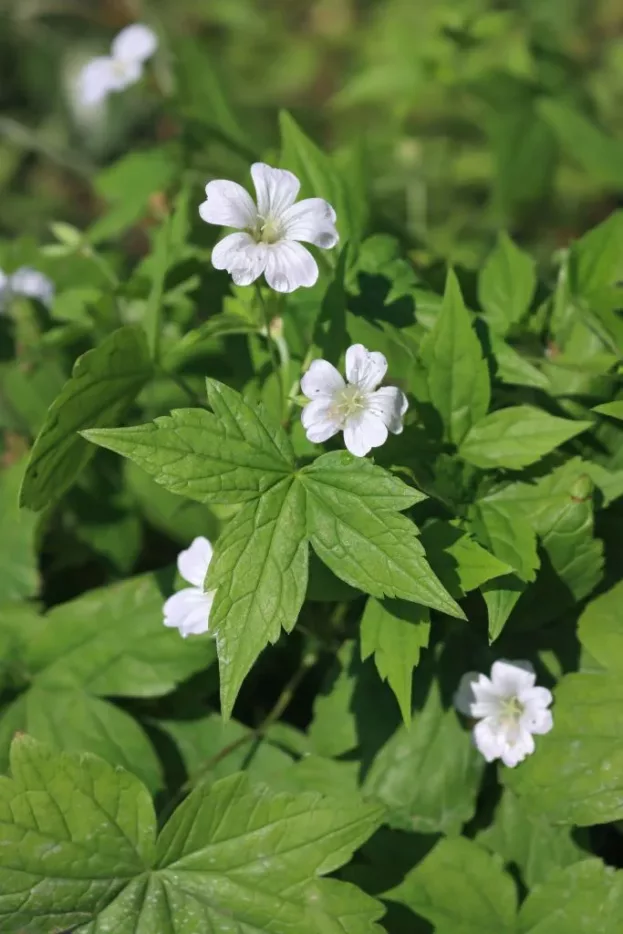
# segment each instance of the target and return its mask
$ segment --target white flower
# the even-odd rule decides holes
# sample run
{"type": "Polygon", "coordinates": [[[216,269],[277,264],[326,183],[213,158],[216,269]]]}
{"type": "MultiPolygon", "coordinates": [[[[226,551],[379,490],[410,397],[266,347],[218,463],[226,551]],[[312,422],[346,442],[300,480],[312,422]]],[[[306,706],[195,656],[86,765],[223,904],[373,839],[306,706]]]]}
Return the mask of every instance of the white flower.
{"type": "Polygon", "coordinates": [[[199,207],[200,216],[207,223],[235,228],[243,232],[228,235],[215,246],[212,252],[212,262],[215,268],[228,270],[237,285],[249,285],[264,274],[268,285],[277,292],[289,293],[302,286],[311,288],[318,280],[318,267],[311,254],[299,241],[306,242],[325,249],[334,248],[339,238],[335,227],[336,213],[328,202],[320,198],[305,199],[295,204],[300,187],[298,178],[288,170],[276,169],[262,163],[255,163],[250,167],[257,198],[257,206],[243,187],[233,181],[217,180],[209,182],[205,189],[207,198],[199,207]]]}
{"type": "Polygon", "coordinates": [[[180,575],[193,586],[181,590],[170,597],[165,603],[163,609],[165,626],[179,629],[180,633],[183,637],[207,632],[209,628],[209,616],[216,591],[204,592],[203,585],[213,553],[212,546],[206,538],[200,536],[195,538],[188,549],[181,552],[176,562],[180,575]]]}
{"type": "Polygon", "coordinates": [[[470,672],[464,675],[454,699],[455,705],[459,711],[479,721],[472,730],[476,746],[488,762],[500,759],[506,766],[513,767],[535,751],[534,734],[545,734],[553,728],[552,713],[548,708],[552,701],[552,694],[547,688],[535,686],[536,676],[530,663],[526,661],[509,662],[500,660],[493,664],[490,677],[476,672],[470,672]]]}
{"type": "Polygon", "coordinates": [[[387,360],[381,352],[370,352],[359,343],[348,348],[345,359],[347,384],[333,365],[322,359],[314,360],[301,380],[301,390],[311,401],[302,411],[302,423],[311,442],[321,443],[343,430],[346,448],[355,456],[365,456],[372,448],[380,446],[387,440],[388,431],[399,435],[403,429],[403,418],[408,406],[406,395],[396,387],[377,388],[387,372],[387,360]]]}
{"type": "Polygon", "coordinates": [[[86,106],[95,105],[103,101],[110,93],[120,91],[137,82],[142,76],[144,64],[156,51],[158,44],[157,36],[150,28],[142,24],[135,24],[125,28],[117,35],[112,44],[110,56],[97,57],[88,62],[81,71],[79,82],[81,102],[86,106]]]}
{"type": "Polygon", "coordinates": [[[14,294],[36,299],[49,307],[54,299],[55,287],[52,281],[42,273],[30,267],[21,267],[9,276],[0,270],[0,306],[4,305],[14,294]]]}

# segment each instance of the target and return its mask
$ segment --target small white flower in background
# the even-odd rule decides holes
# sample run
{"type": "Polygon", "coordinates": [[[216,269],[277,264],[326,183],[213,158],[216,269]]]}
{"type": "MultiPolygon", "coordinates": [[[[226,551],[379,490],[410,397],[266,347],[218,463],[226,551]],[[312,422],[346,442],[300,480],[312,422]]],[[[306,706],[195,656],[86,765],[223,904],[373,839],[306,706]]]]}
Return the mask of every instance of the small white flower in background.
{"type": "Polygon", "coordinates": [[[183,589],[169,597],[163,607],[165,626],[178,629],[183,637],[205,633],[209,628],[209,616],[216,591],[204,592],[203,588],[204,582],[213,552],[210,542],[201,536],[194,539],[188,549],[181,552],[176,560],[179,574],[192,586],[183,589]]]}
{"type": "Polygon", "coordinates": [[[88,106],[100,103],[111,93],[120,91],[139,81],[142,75],[145,62],[155,53],[159,41],[153,30],[142,24],[135,24],[125,28],[117,35],[112,44],[110,56],[97,57],[88,62],[81,71],[79,81],[80,97],[83,104],[88,106]]]}
{"type": "Polygon", "coordinates": [[[534,734],[545,734],[553,728],[552,714],[549,708],[553,698],[550,690],[535,685],[536,676],[530,663],[526,661],[511,662],[499,660],[493,664],[490,677],[476,672],[470,672],[464,675],[454,699],[457,710],[478,721],[473,730],[473,737],[476,746],[489,763],[499,758],[506,766],[513,767],[535,751],[534,734]]]}
{"type": "Polygon", "coordinates": [[[227,270],[237,285],[250,285],[264,273],[267,284],[277,292],[290,293],[300,287],[312,287],[318,279],[318,267],[312,255],[300,242],[309,243],[324,249],[334,248],[339,238],[335,227],[336,213],[328,202],[320,198],[305,199],[294,204],[301,186],[297,176],[286,170],[276,169],[262,163],[255,163],[250,167],[257,198],[257,206],[247,191],[240,184],[225,180],[210,181],[206,187],[207,200],[200,205],[199,212],[202,219],[208,223],[237,229],[241,232],[228,235],[215,246],[212,252],[212,262],[215,268],[227,270]]]}
{"type": "Polygon", "coordinates": [[[7,303],[13,295],[17,295],[36,299],[45,305],[49,307],[54,299],[55,287],[52,281],[42,273],[30,267],[21,267],[10,276],[0,271],[0,305],[7,303]]]}
{"type": "Polygon", "coordinates": [[[386,374],[388,363],[381,352],[370,352],[360,343],[348,348],[345,359],[346,383],[336,368],[325,359],[314,360],[301,380],[301,392],[312,401],[302,410],[302,422],[309,441],[319,444],[343,430],[346,448],[355,456],[366,456],[372,448],[380,446],[387,440],[388,432],[399,434],[403,431],[403,418],[408,406],[407,398],[400,389],[390,386],[377,389],[386,374]]]}

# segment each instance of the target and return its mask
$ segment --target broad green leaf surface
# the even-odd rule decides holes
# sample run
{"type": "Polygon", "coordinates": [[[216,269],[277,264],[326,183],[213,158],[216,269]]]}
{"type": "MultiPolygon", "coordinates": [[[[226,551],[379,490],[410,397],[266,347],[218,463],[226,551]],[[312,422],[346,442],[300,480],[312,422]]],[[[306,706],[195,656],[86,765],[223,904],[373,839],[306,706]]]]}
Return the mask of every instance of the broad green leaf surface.
{"type": "Polygon", "coordinates": [[[422,495],[389,474],[382,483],[377,483],[378,468],[360,469],[360,461],[347,455],[326,455],[300,473],[307,495],[307,524],[310,541],[319,557],[340,577],[352,586],[360,588],[375,597],[397,597],[437,609],[462,619],[463,613],[446,591],[428,565],[416,526],[396,511],[422,499],[422,495]]]}
{"type": "Polygon", "coordinates": [[[308,570],[308,547],[306,539],[305,493],[298,480],[284,479],[258,499],[246,504],[231,522],[218,540],[206,583],[206,590],[217,590],[210,616],[210,630],[215,635],[219,660],[222,709],[226,716],[230,715],[242,682],[260,653],[269,642],[276,642],[283,627],[288,633],[293,628],[306,593],[308,570]]]}
{"type": "Polygon", "coordinates": [[[552,872],[585,859],[587,854],[574,840],[570,829],[549,823],[542,815],[526,810],[520,799],[506,788],[496,809],[492,825],[477,835],[477,843],[501,856],[507,865],[516,867],[520,870],[524,883],[530,888],[545,881],[552,872]]]}
{"type": "Polygon", "coordinates": [[[547,736],[537,737],[537,751],[516,769],[503,771],[505,783],[518,795],[526,809],[554,823],[587,826],[621,819],[623,815],[623,746],[620,739],[623,726],[623,685],[619,674],[597,673],[575,673],[564,676],[556,690],[553,710],[554,728],[547,736]]]}
{"type": "Polygon", "coordinates": [[[587,233],[573,244],[569,258],[569,284],[573,294],[586,299],[618,282],[623,276],[623,211],[615,211],[607,219],[587,233]]]}
{"type": "Polygon", "coordinates": [[[514,571],[524,581],[534,581],[539,564],[536,533],[526,516],[517,508],[513,508],[513,504],[494,499],[486,499],[475,503],[470,519],[470,525],[477,538],[496,556],[514,571]]]}
{"type": "Polygon", "coordinates": [[[578,600],[588,595],[601,579],[603,564],[603,545],[594,535],[594,509],[592,495],[592,482],[582,461],[574,458],[533,484],[517,483],[489,498],[495,502],[510,503],[513,515],[519,508],[532,525],[548,555],[554,570],[567,587],[569,593],[578,600]]]}
{"type": "Polygon", "coordinates": [[[569,158],[582,167],[590,177],[606,188],[614,187],[619,188],[623,182],[623,171],[621,167],[623,158],[623,144],[600,130],[590,119],[574,108],[565,103],[546,97],[539,99],[538,107],[539,112],[552,129],[569,158]]]}
{"type": "Polygon", "coordinates": [[[385,805],[387,809],[387,822],[394,828],[422,833],[459,833],[462,825],[473,816],[484,763],[472,742],[470,734],[460,723],[454,709],[444,709],[438,684],[433,681],[422,708],[414,710],[410,727],[401,726],[376,756],[365,781],[365,792],[385,805]]]}
{"type": "Polygon", "coordinates": [[[459,598],[490,580],[508,574],[511,570],[510,566],[482,547],[460,528],[442,520],[433,520],[423,529],[422,540],[432,566],[448,590],[454,597],[459,598]]]}
{"type": "Polygon", "coordinates": [[[543,456],[592,426],[592,422],[563,419],[531,406],[521,405],[501,409],[488,415],[471,428],[460,447],[459,455],[470,463],[483,469],[505,468],[518,469],[540,460],[543,456]]]}
{"type": "Polygon", "coordinates": [[[594,411],[600,414],[609,416],[623,421],[623,400],[615,400],[615,401],[604,403],[594,407],[594,411]]]}
{"type": "Polygon", "coordinates": [[[0,923],[5,934],[16,934],[24,929],[51,932],[87,924],[96,913],[119,894],[133,877],[141,875],[154,859],[155,817],[150,797],[142,784],[128,772],[114,769],[102,760],[91,756],[57,755],[27,736],[14,741],[11,752],[11,778],[0,778],[0,823],[4,845],[0,850],[0,923]]]}
{"type": "Polygon", "coordinates": [[[401,884],[383,897],[402,903],[434,925],[435,934],[516,934],[517,893],[511,876],[504,872],[496,858],[472,841],[464,838],[443,840],[409,873],[401,884]]]}
{"type": "Polygon", "coordinates": [[[623,672],[623,580],[589,603],[584,610],[578,622],[578,638],[596,661],[605,668],[613,672],[623,672]]]}
{"type": "Polygon", "coordinates": [[[362,661],[373,655],[380,678],[389,684],[396,696],[403,719],[407,725],[411,722],[411,704],[413,671],[419,661],[421,652],[428,644],[430,629],[430,613],[426,608],[401,600],[377,600],[371,597],[367,602],[361,622],[360,638],[362,661]]]}
{"type": "Polygon", "coordinates": [[[480,273],[478,281],[478,293],[479,301],[493,330],[504,335],[512,325],[517,323],[529,309],[536,286],[535,263],[531,256],[517,247],[507,234],[501,232],[495,248],[490,254],[480,273]]]}
{"type": "Polygon", "coordinates": [[[551,874],[544,883],[531,891],[521,908],[518,921],[518,934],[568,934],[575,932],[582,934],[619,934],[623,926],[623,873],[605,865],[598,859],[587,859],[551,874]]]}
{"type": "Polygon", "coordinates": [[[380,904],[350,884],[317,878],[340,867],[377,827],[383,812],[378,806],[326,799],[317,794],[272,794],[265,786],[253,787],[243,775],[235,775],[195,791],[170,818],[154,848],[155,818],[146,790],[126,772],[113,769],[97,758],[56,756],[26,737],[13,744],[10,779],[0,779],[0,817],[5,841],[13,841],[21,853],[18,870],[6,846],[0,852],[0,914],[6,934],[15,934],[35,921],[44,934],[69,926],[80,934],[114,930],[116,934],[157,931],[161,934],[192,934],[199,929],[225,934],[233,928],[275,934],[317,934],[318,930],[344,930],[352,934],[375,934],[381,930],[373,923],[383,913],[380,904]],[[36,812],[34,801],[47,810],[36,812]],[[24,881],[30,895],[24,900],[24,881]]]}
{"type": "Polygon", "coordinates": [[[168,490],[202,502],[233,504],[255,499],[290,473],[293,467],[293,454],[288,440],[282,431],[268,421],[263,410],[246,402],[238,393],[224,385],[209,379],[208,394],[213,413],[200,409],[182,409],[157,419],[151,424],[105,431],[91,430],[83,433],[90,440],[131,459],[168,490]]]}
{"type": "Polygon", "coordinates": [[[20,492],[20,504],[35,510],[41,509],[60,496],[70,487],[84,469],[95,451],[78,433],[87,428],[103,428],[119,421],[152,374],[144,332],[132,327],[124,327],[112,333],[96,348],[87,352],[75,362],[72,375],[50,407],[44,423],[34,443],[20,492]]]}
{"type": "Polygon", "coordinates": [[[493,332],[490,336],[491,348],[496,364],[496,375],[498,379],[506,384],[531,387],[539,389],[550,390],[550,380],[544,372],[523,356],[501,337],[493,332]]]}
{"type": "Polygon", "coordinates": [[[471,317],[465,306],[458,281],[454,273],[450,272],[447,279],[443,305],[423,348],[423,357],[428,369],[428,384],[431,401],[441,417],[448,440],[459,445],[473,426],[480,422],[488,411],[490,399],[490,384],[488,370],[479,341],[473,328],[471,317]]]}
{"type": "Polygon", "coordinates": [[[0,534],[0,602],[35,596],[39,588],[39,573],[35,539],[37,523],[37,517],[26,511],[20,511],[18,504],[18,494],[24,472],[25,462],[19,462],[0,471],[0,514],[2,518],[2,534],[0,534]]]}
{"type": "MultiPolygon", "coordinates": [[[[86,752],[100,756],[112,765],[124,768],[138,777],[154,793],[163,786],[162,766],[151,742],[137,720],[118,706],[76,688],[36,684],[13,703],[14,710],[9,714],[9,723],[17,717],[21,722],[15,729],[28,734],[59,751],[79,753],[86,752]]],[[[4,759],[12,736],[2,736],[5,744],[0,750],[0,756],[4,759]]]]}
{"type": "Polygon", "coordinates": [[[214,660],[214,647],[208,636],[196,637],[191,641],[180,639],[178,633],[162,625],[162,604],[169,594],[163,591],[154,575],[144,575],[104,588],[89,591],[72,601],[53,608],[45,618],[45,626],[39,636],[30,642],[24,653],[24,662],[39,684],[79,686],[93,695],[148,697],[164,695],[193,673],[209,665],[214,660]]]}

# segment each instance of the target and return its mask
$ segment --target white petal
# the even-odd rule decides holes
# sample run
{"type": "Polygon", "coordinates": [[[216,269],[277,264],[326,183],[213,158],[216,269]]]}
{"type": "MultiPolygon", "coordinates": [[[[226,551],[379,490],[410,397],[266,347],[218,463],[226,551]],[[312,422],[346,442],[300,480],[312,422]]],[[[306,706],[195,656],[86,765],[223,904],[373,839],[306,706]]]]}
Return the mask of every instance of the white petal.
{"type": "Polygon", "coordinates": [[[257,209],[249,193],[240,185],[234,182],[225,180],[215,180],[208,183],[205,189],[207,200],[200,205],[199,214],[206,223],[241,229],[251,228],[255,226],[257,221],[257,209]]]}
{"type": "Polygon", "coordinates": [[[112,54],[116,59],[128,62],[130,61],[142,63],[152,56],[158,46],[158,37],[152,29],[142,24],[134,24],[125,28],[117,35],[112,44],[112,54]]]}
{"type": "Polygon", "coordinates": [[[334,415],[331,402],[324,399],[319,399],[308,404],[302,411],[301,420],[306,432],[308,440],[314,443],[322,443],[340,431],[342,427],[341,420],[334,415]]]}
{"type": "Polygon", "coordinates": [[[165,626],[178,629],[183,637],[193,634],[199,634],[209,631],[209,616],[214,598],[215,592],[204,593],[196,587],[192,587],[181,590],[170,597],[165,603],[163,609],[165,626]]]}
{"type": "Polygon", "coordinates": [[[212,544],[204,536],[197,536],[189,547],[178,555],[177,564],[180,575],[189,583],[203,590],[205,578],[213,552],[212,544]]]}
{"type": "Polygon", "coordinates": [[[500,757],[503,747],[499,730],[496,724],[488,718],[486,718],[477,723],[473,731],[473,737],[475,745],[484,757],[487,762],[491,762],[500,757]]]}
{"type": "Polygon", "coordinates": [[[258,213],[265,219],[280,220],[283,214],[294,202],[300,189],[300,182],[294,174],[286,170],[273,168],[263,163],[254,163],[251,168],[251,173],[257,194],[258,213]]]}
{"type": "Polygon", "coordinates": [[[454,705],[459,712],[467,716],[472,716],[472,706],[476,701],[473,687],[474,683],[478,681],[480,674],[474,671],[470,671],[463,675],[453,699],[454,705]]]}
{"type": "Polygon", "coordinates": [[[521,691],[533,687],[536,677],[529,662],[512,662],[500,660],[493,663],[491,671],[491,680],[495,689],[500,695],[505,697],[518,696],[521,691]]]}
{"type": "Polygon", "coordinates": [[[520,722],[525,729],[533,733],[542,735],[548,733],[553,727],[553,717],[551,711],[543,707],[528,705],[522,714],[520,722]]]}
{"type": "Polygon", "coordinates": [[[315,359],[301,379],[301,390],[304,395],[311,399],[321,398],[330,399],[345,388],[345,383],[341,375],[333,365],[324,359],[315,359]]]}
{"type": "Polygon", "coordinates": [[[324,249],[331,249],[339,242],[339,236],[335,227],[336,215],[334,210],[328,202],[320,198],[310,198],[293,205],[284,212],[281,220],[283,235],[286,239],[307,242],[324,249]]]}
{"type": "Polygon", "coordinates": [[[301,287],[312,287],[318,279],[318,268],[316,262],[307,249],[296,242],[290,241],[281,241],[269,246],[266,264],[265,275],[267,284],[276,291],[282,293],[290,293],[301,287]]]}
{"type": "Polygon", "coordinates": [[[81,103],[87,106],[94,106],[102,102],[110,92],[118,90],[118,79],[114,69],[114,60],[110,57],[97,57],[88,62],[81,71],[78,80],[78,92],[81,103]]]}
{"type": "Polygon", "coordinates": [[[344,441],[347,448],[353,455],[362,457],[367,455],[372,448],[379,447],[387,440],[388,430],[384,423],[376,416],[364,410],[346,419],[344,430],[344,441]]]}
{"type": "Polygon", "coordinates": [[[236,233],[227,236],[214,247],[212,253],[212,263],[216,269],[226,269],[232,276],[235,283],[239,285],[248,285],[255,281],[263,272],[266,264],[267,256],[267,247],[263,244],[258,244],[248,233],[236,233]]]}
{"type": "Polygon", "coordinates": [[[553,702],[553,696],[550,690],[543,687],[536,686],[527,688],[521,691],[519,695],[519,700],[526,706],[546,708],[553,702]]]}
{"type": "Polygon", "coordinates": [[[346,376],[348,381],[362,389],[370,391],[375,389],[382,381],[386,373],[388,364],[384,355],[379,352],[370,352],[361,344],[350,345],[346,352],[345,360],[346,376]]]}
{"type": "Polygon", "coordinates": [[[534,740],[530,732],[521,728],[511,742],[503,742],[500,755],[503,763],[508,767],[514,767],[534,752],[535,748],[534,740]]]}
{"type": "Polygon", "coordinates": [[[393,434],[400,434],[403,429],[403,418],[408,406],[408,401],[404,393],[396,387],[383,387],[368,395],[368,409],[379,417],[393,434]]]}
{"type": "Polygon", "coordinates": [[[15,294],[37,299],[46,305],[50,305],[54,297],[55,287],[51,280],[41,272],[29,267],[20,267],[10,278],[10,289],[15,294]]]}

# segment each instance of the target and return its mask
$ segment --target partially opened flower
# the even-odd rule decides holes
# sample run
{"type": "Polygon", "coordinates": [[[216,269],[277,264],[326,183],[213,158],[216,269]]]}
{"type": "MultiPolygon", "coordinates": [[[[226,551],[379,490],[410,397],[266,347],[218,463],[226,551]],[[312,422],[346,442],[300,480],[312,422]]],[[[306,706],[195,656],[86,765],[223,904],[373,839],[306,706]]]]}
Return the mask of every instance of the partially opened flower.
{"type": "Polygon", "coordinates": [[[111,93],[120,91],[137,82],[141,78],[145,62],[154,54],[158,45],[157,35],[150,28],[142,24],[134,24],[125,28],[117,35],[112,44],[110,56],[99,56],[88,62],[82,70],[79,81],[81,102],[86,105],[94,105],[100,103],[111,93]]]}
{"type": "Polygon", "coordinates": [[[257,198],[257,205],[243,187],[232,181],[220,180],[210,181],[206,187],[207,200],[200,205],[199,212],[202,219],[208,223],[237,229],[241,232],[228,235],[215,246],[212,253],[212,261],[215,268],[228,270],[237,285],[250,285],[264,273],[268,285],[277,292],[289,293],[300,287],[312,287],[318,279],[318,268],[314,257],[300,242],[309,243],[324,249],[332,249],[339,239],[335,226],[336,214],[330,204],[321,198],[311,198],[295,203],[300,187],[298,178],[288,170],[276,169],[262,163],[255,163],[250,167],[257,198]]]}
{"type": "Polygon", "coordinates": [[[205,592],[203,586],[213,552],[210,542],[201,536],[194,539],[188,549],[180,553],[177,560],[179,574],[192,586],[182,589],[168,598],[163,607],[165,626],[178,629],[183,637],[207,632],[209,628],[209,616],[216,591],[205,592]]]}
{"type": "Polygon", "coordinates": [[[372,448],[380,446],[387,440],[388,432],[399,434],[403,431],[403,418],[409,404],[401,389],[391,386],[378,388],[385,376],[388,364],[384,355],[379,352],[370,352],[359,343],[348,348],[345,359],[347,383],[334,366],[324,359],[314,360],[301,380],[301,392],[311,400],[302,411],[302,423],[309,441],[319,444],[343,430],[346,448],[355,456],[365,456],[372,448]]]}
{"type": "Polygon", "coordinates": [[[500,660],[493,664],[490,677],[476,672],[465,673],[455,696],[455,705],[459,711],[478,721],[473,730],[473,738],[478,749],[488,762],[500,759],[506,766],[513,767],[535,751],[534,734],[545,734],[553,728],[552,714],[549,708],[553,698],[550,690],[535,685],[536,676],[530,663],[526,661],[509,662],[500,660]]]}

